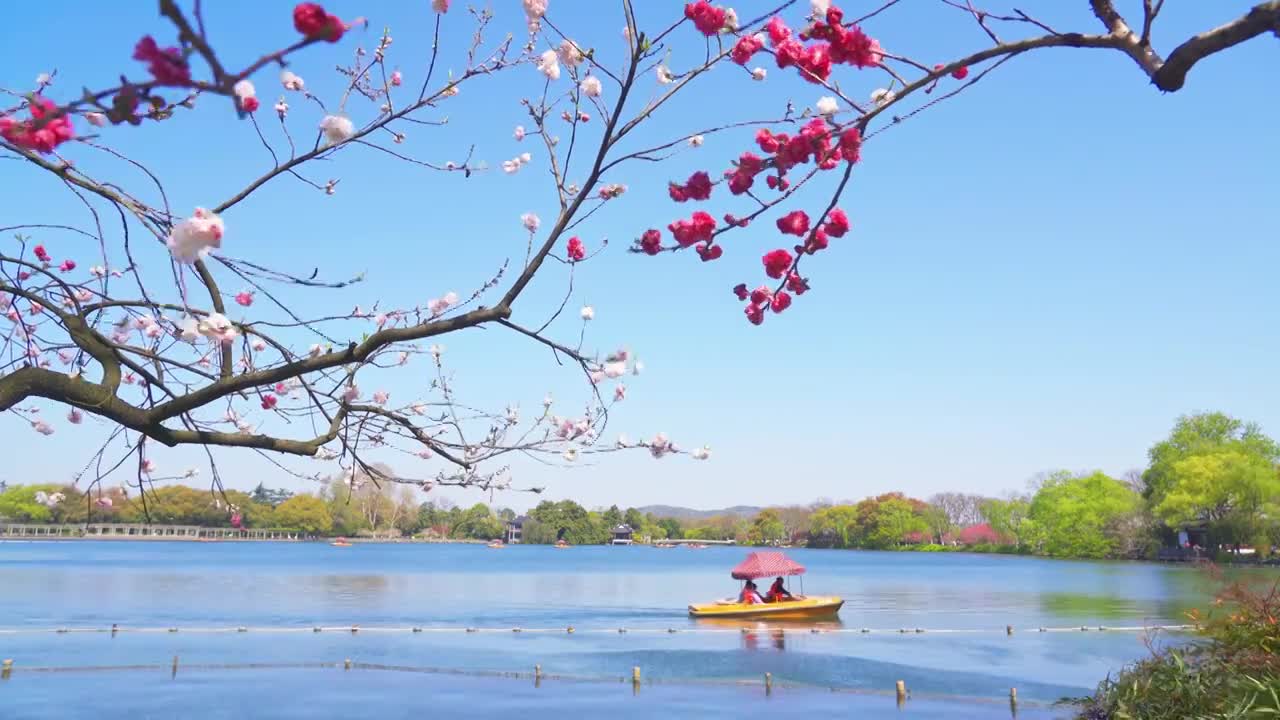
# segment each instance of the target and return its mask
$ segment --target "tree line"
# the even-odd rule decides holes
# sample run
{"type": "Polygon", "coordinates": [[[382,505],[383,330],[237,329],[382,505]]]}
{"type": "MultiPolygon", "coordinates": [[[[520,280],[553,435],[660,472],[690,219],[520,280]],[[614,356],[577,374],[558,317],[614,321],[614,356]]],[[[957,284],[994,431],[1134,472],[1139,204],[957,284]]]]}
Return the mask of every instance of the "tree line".
{"type": "MultiPolygon", "coordinates": [[[[752,517],[728,515],[699,519],[660,517],[631,508],[588,509],[571,500],[541,502],[521,519],[522,543],[547,544],[560,540],[577,545],[608,543],[613,528],[626,523],[639,543],[667,539],[731,539],[741,544],[830,548],[941,550],[957,549],[1086,558],[1140,558],[1153,556],[1158,548],[1194,543],[1211,552],[1253,548],[1263,556],[1280,542],[1280,446],[1257,427],[1219,412],[1180,417],[1169,436],[1150,447],[1148,467],[1116,479],[1102,472],[1054,471],[1035,477],[1027,491],[998,498],[949,491],[920,500],[895,491],[857,501],[765,508],[752,517]]],[[[249,493],[166,485],[132,496],[122,487],[87,495],[67,485],[11,485],[0,492],[0,520],[41,523],[117,522],[284,529],[317,536],[421,537],[445,540],[490,540],[504,537],[516,512],[479,503],[464,509],[445,499],[422,502],[411,488],[374,482],[366,475],[330,478],[314,493],[296,493],[259,486],[249,493]]]]}

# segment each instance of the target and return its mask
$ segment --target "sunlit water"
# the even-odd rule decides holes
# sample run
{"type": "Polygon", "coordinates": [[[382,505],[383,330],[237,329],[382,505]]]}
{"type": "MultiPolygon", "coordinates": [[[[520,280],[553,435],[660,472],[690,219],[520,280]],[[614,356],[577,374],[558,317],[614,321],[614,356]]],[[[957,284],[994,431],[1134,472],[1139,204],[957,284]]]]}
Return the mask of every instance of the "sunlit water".
{"type": "Polygon", "coordinates": [[[807,566],[806,592],[844,596],[840,630],[923,628],[925,633],[810,632],[811,627],[711,626],[687,618],[686,604],[728,596],[737,590],[727,571],[748,552],[740,548],[658,550],[645,547],[513,547],[498,551],[475,545],[358,545],[348,548],[288,543],[0,542],[0,628],[249,627],[246,633],[0,633],[0,657],[15,659],[17,667],[154,665],[166,670],[16,674],[0,687],[4,718],[74,717],[420,717],[426,711],[484,718],[511,711],[539,717],[608,712],[612,716],[732,717],[754,707],[785,715],[856,711],[861,717],[896,716],[893,683],[903,679],[913,694],[903,711],[915,718],[1009,717],[1008,688],[1017,687],[1022,718],[1061,716],[1048,702],[1089,693],[1101,678],[1149,652],[1140,632],[1098,632],[1095,628],[1181,623],[1183,610],[1203,600],[1211,582],[1192,569],[1143,564],[1072,562],[998,556],[796,550],[789,554],[807,566]],[[547,674],[608,683],[550,678],[537,687],[523,679],[366,670],[360,664],[530,673],[536,663],[547,674]],[[173,655],[184,665],[336,663],[337,669],[167,670],[173,655]],[[265,632],[266,628],[354,625],[362,632],[265,632]],[[1095,627],[1091,632],[1039,633],[1038,627],[1095,627]],[[631,668],[640,667],[646,684],[633,696],[631,668]],[[768,699],[759,683],[767,671],[776,681],[768,699]],[[506,631],[470,633],[432,630],[469,627],[506,631]],[[416,627],[425,632],[373,632],[374,628],[416,627]],[[357,663],[351,672],[340,669],[345,657],[357,663]],[[980,630],[968,635],[937,630],[980,630]]]}

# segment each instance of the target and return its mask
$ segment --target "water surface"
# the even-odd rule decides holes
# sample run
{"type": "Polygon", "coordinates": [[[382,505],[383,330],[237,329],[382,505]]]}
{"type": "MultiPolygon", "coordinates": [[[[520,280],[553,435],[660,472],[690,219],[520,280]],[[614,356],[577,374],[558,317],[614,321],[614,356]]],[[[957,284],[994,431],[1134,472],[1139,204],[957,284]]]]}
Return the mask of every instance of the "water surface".
{"type": "MultiPolygon", "coordinates": [[[[856,707],[866,717],[894,715],[894,681],[904,680],[914,695],[905,708],[910,717],[1009,717],[1008,690],[1018,687],[1021,717],[1054,716],[1038,704],[1089,693],[1100,679],[1148,652],[1142,632],[1098,632],[1095,628],[1179,624],[1186,608],[1203,601],[1211,581],[1189,568],[1127,563],[1068,562],[1004,556],[800,550],[789,553],[808,568],[805,590],[846,598],[839,622],[816,634],[804,626],[710,625],[687,618],[686,605],[735,593],[728,571],[748,551],[738,548],[656,550],[648,547],[513,547],[497,551],[474,545],[365,545],[337,549],[324,544],[68,541],[0,544],[0,628],[50,631],[0,634],[0,653],[24,666],[167,665],[175,654],[186,665],[261,663],[363,663],[490,672],[543,672],[592,682],[547,681],[537,688],[521,679],[310,669],[152,671],[68,675],[16,673],[2,692],[24,718],[90,703],[96,688],[108,687],[121,717],[149,717],[163,698],[236,698],[272,709],[272,717],[293,717],[274,697],[305,694],[341,716],[409,716],[428,707],[409,698],[431,687],[437,711],[488,716],[527,705],[534,716],[588,712],[617,701],[617,681],[641,666],[646,686],[621,715],[662,707],[667,714],[713,718],[744,702],[765,702],[761,688],[730,685],[773,675],[776,685],[769,712],[856,707]],[[54,628],[107,628],[180,628],[179,633],[53,633],[54,628]],[[355,625],[360,632],[311,632],[310,627],[355,625]],[[926,629],[927,633],[860,633],[862,629],[926,629]],[[1038,628],[1093,627],[1091,632],[1038,632],[1038,628]],[[241,628],[249,632],[195,633],[192,628],[241,628]],[[363,710],[352,715],[337,709],[357,702],[363,710]]],[[[190,717],[224,717],[222,705],[204,703],[190,717]]]]}

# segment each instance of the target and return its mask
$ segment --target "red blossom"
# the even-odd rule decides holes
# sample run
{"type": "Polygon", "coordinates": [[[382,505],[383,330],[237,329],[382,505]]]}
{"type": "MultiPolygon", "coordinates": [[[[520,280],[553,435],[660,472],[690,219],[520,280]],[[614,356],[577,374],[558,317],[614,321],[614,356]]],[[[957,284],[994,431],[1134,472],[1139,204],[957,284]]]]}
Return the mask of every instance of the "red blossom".
{"type": "Polygon", "coordinates": [[[246,307],[251,306],[253,303],[254,297],[252,293],[245,291],[235,294],[235,301],[240,305],[246,307]]]}
{"type": "Polygon", "coordinates": [[[799,65],[805,53],[805,47],[797,40],[789,39],[779,44],[775,44],[775,57],[777,66],[784,69],[788,67],[799,65]]]}
{"type": "Polygon", "coordinates": [[[640,241],[641,248],[647,255],[657,255],[661,250],[661,234],[659,230],[655,229],[648,229],[643,234],[640,241]]]}
{"type": "Polygon", "coordinates": [[[968,76],[969,72],[967,66],[962,66],[952,71],[951,76],[955,79],[960,80],[964,80],[968,76]]]}
{"type": "Polygon", "coordinates": [[[762,128],[756,132],[755,141],[762,151],[769,153],[777,152],[779,148],[779,143],[778,136],[773,135],[767,128],[762,128]]]}
{"type": "Polygon", "coordinates": [[[749,296],[752,304],[761,305],[768,303],[772,296],[772,291],[766,286],[762,285],[751,292],[749,296]]]}
{"type": "Polygon", "coordinates": [[[804,294],[809,288],[807,281],[796,273],[792,272],[788,276],[786,284],[788,290],[798,296],[804,294]]]}
{"type": "Polygon", "coordinates": [[[713,187],[709,175],[704,171],[699,171],[692,174],[683,186],[673,183],[669,183],[669,196],[677,202],[684,202],[688,200],[705,200],[709,198],[713,187]]]}
{"type": "Polygon", "coordinates": [[[855,127],[847,129],[841,134],[839,144],[843,158],[851,164],[856,164],[860,159],[860,150],[862,143],[862,137],[859,129],[855,127]]]}
{"type": "Polygon", "coordinates": [[[66,259],[60,264],[59,268],[61,272],[66,273],[71,271],[75,269],[77,265],[72,259],[66,259]]]}
{"type": "Polygon", "coordinates": [[[839,238],[844,236],[850,229],[850,224],[846,214],[841,208],[835,208],[828,214],[824,228],[827,234],[832,237],[839,238]]]}
{"type": "Polygon", "coordinates": [[[0,117],[0,136],[15,145],[45,153],[52,153],[57,146],[73,138],[74,132],[70,116],[58,113],[56,103],[37,95],[33,97],[28,108],[32,120],[20,121],[7,117],[0,117]]]}
{"type": "Polygon", "coordinates": [[[330,42],[338,42],[342,37],[345,31],[345,25],[340,18],[326,12],[322,6],[316,3],[300,3],[293,9],[293,16],[294,26],[297,31],[309,39],[324,39],[330,42]]]}
{"type": "Polygon", "coordinates": [[[776,249],[767,253],[761,258],[767,275],[772,278],[779,279],[789,270],[792,263],[793,257],[791,253],[784,249],[776,249]]]}
{"type": "Polygon", "coordinates": [[[748,320],[754,325],[762,325],[764,318],[764,313],[763,309],[760,305],[750,304],[746,306],[744,311],[748,320]]]}
{"type": "Polygon", "coordinates": [[[749,297],[749,292],[746,287],[745,283],[740,283],[733,288],[733,292],[739,300],[745,300],[749,297]]]}
{"type": "Polygon", "coordinates": [[[713,217],[704,211],[697,211],[688,219],[681,219],[667,226],[672,233],[677,242],[683,247],[688,247],[700,242],[709,242],[714,232],[716,223],[713,217]]]}
{"type": "Polygon", "coordinates": [[[717,259],[721,257],[723,253],[723,248],[719,245],[711,245],[700,243],[696,246],[696,250],[702,261],[705,262],[717,259]]]}
{"type": "Polygon", "coordinates": [[[780,313],[787,309],[792,304],[792,299],[790,295],[784,291],[780,291],[772,297],[771,306],[773,312],[780,313]]]}
{"type": "Polygon", "coordinates": [[[827,234],[823,228],[819,226],[807,240],[805,244],[796,252],[803,252],[809,254],[813,254],[818,251],[826,249],[829,245],[827,234]]]}
{"type": "Polygon", "coordinates": [[[242,110],[248,113],[252,113],[259,109],[260,105],[259,101],[255,96],[243,97],[239,100],[242,110]]]}
{"type": "Polygon", "coordinates": [[[778,228],[782,233],[795,235],[802,238],[808,231],[810,226],[810,220],[807,214],[802,210],[795,210],[782,217],[777,220],[776,224],[778,228]]]}
{"type": "Polygon", "coordinates": [[[165,85],[185,86],[190,85],[192,80],[188,64],[180,49],[176,47],[160,48],[154,39],[148,35],[139,40],[134,49],[133,59],[148,63],[148,70],[158,83],[165,85]]]}
{"type": "Polygon", "coordinates": [[[268,394],[264,394],[261,400],[261,407],[265,410],[270,410],[275,408],[278,402],[278,397],[269,393],[268,394]]]}
{"type": "Polygon", "coordinates": [[[731,52],[731,56],[734,62],[744,66],[748,63],[755,53],[762,49],[763,45],[763,40],[753,35],[741,37],[734,46],[731,52]]]}
{"type": "Polygon", "coordinates": [[[799,64],[803,71],[802,74],[805,79],[813,83],[817,83],[827,80],[830,75],[832,67],[832,58],[829,45],[825,43],[818,43],[809,47],[804,56],[800,59],[799,64]]]}
{"type": "Polygon", "coordinates": [[[776,48],[791,37],[791,30],[779,16],[773,16],[767,25],[767,32],[771,43],[776,48]]]}
{"type": "Polygon", "coordinates": [[[571,262],[577,262],[585,259],[585,249],[582,242],[579,237],[575,236],[569,239],[567,245],[567,254],[571,262]]]}
{"type": "Polygon", "coordinates": [[[51,257],[43,245],[37,245],[33,248],[33,252],[36,258],[43,263],[48,263],[51,261],[51,257]]]}
{"type": "Polygon", "coordinates": [[[726,16],[725,9],[714,7],[706,0],[698,0],[697,2],[685,4],[685,17],[692,20],[696,28],[703,34],[708,37],[716,35],[724,25],[726,16]]]}

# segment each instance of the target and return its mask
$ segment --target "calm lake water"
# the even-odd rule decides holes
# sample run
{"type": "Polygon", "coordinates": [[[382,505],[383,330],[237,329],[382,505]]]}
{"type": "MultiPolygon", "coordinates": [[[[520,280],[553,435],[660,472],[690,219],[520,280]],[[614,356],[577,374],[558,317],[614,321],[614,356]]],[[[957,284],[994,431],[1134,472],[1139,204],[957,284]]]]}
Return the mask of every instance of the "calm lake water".
{"type": "Polygon", "coordinates": [[[1204,601],[1212,582],[1191,568],[973,555],[799,550],[788,553],[808,567],[804,588],[811,594],[838,594],[847,599],[838,623],[814,634],[809,626],[710,625],[687,618],[686,605],[736,593],[728,572],[748,551],[740,548],[654,550],[646,547],[513,547],[497,551],[474,545],[371,545],[335,548],[323,544],[112,542],[0,542],[0,630],[51,630],[0,634],[0,657],[15,659],[17,672],[0,686],[3,718],[107,717],[420,717],[426,711],[487,718],[509,711],[536,717],[586,713],[626,717],[738,717],[753,710],[773,714],[856,713],[861,717],[962,718],[1010,717],[1008,688],[1018,688],[1020,718],[1061,717],[1049,702],[1089,693],[1100,679],[1148,652],[1140,632],[1098,632],[1095,628],[1181,623],[1184,610],[1204,601]],[[109,628],[114,622],[123,628],[249,628],[249,632],[53,633],[52,628],[109,628]],[[141,666],[150,668],[23,673],[21,667],[141,666]],[[537,663],[549,677],[536,687],[531,679],[498,677],[498,672],[531,673],[537,663]],[[905,680],[913,695],[901,711],[894,706],[894,681],[905,680]],[[924,634],[860,633],[858,629],[927,628],[924,634]],[[220,669],[206,666],[253,663],[282,666],[258,669],[220,669]],[[646,684],[633,696],[631,667],[640,666],[646,684]],[[1036,632],[1039,627],[1083,626],[1092,632],[1036,632]],[[359,624],[360,633],[305,629],[359,624]],[[761,681],[770,672],[775,691],[766,699],[761,681]],[[396,666],[402,671],[368,669],[369,664],[396,666]],[[175,654],[182,664],[175,676],[169,666],[175,654]]]}

